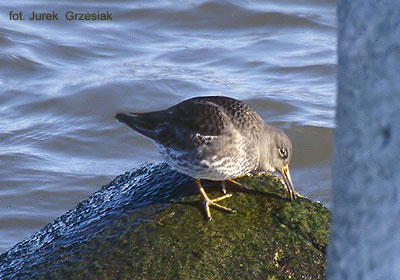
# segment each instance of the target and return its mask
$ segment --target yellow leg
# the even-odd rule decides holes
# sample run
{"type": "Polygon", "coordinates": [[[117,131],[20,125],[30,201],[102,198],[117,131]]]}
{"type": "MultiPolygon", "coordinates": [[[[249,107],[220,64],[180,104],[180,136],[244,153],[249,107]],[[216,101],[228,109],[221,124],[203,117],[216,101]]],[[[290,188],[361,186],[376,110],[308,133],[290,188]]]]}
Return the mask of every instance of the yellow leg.
{"type": "Polygon", "coordinates": [[[199,190],[205,201],[204,204],[207,217],[208,220],[211,220],[211,216],[209,207],[211,206],[217,209],[233,213],[237,211],[236,210],[226,207],[220,205],[214,202],[217,202],[225,199],[232,196],[231,194],[226,194],[222,196],[215,199],[209,199],[202,186],[201,183],[200,179],[194,179],[195,184],[199,190]]]}
{"type": "Polygon", "coordinates": [[[239,188],[243,189],[244,190],[248,190],[246,187],[241,184],[237,182],[232,179],[228,179],[227,181],[228,181],[239,188]]]}

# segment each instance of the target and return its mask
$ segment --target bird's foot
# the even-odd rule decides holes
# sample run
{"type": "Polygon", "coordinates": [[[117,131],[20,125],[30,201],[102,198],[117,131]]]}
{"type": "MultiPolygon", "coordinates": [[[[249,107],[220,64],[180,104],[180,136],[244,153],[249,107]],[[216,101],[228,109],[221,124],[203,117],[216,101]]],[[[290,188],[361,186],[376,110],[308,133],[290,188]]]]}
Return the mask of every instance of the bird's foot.
{"type": "MultiPolygon", "coordinates": [[[[232,213],[236,212],[236,210],[217,204],[216,202],[223,200],[232,196],[231,194],[225,194],[222,196],[214,199],[210,199],[205,192],[202,186],[201,185],[200,179],[194,179],[194,182],[204,199],[204,205],[206,213],[207,219],[211,220],[210,206],[217,209],[232,213]]],[[[224,188],[224,183],[222,185],[224,188]]]]}
{"type": "Polygon", "coordinates": [[[235,213],[236,211],[236,209],[229,208],[218,204],[216,202],[223,200],[232,196],[232,194],[226,194],[222,196],[214,199],[205,199],[204,204],[205,209],[208,221],[209,220],[211,220],[210,206],[217,209],[231,213],[235,213]]]}

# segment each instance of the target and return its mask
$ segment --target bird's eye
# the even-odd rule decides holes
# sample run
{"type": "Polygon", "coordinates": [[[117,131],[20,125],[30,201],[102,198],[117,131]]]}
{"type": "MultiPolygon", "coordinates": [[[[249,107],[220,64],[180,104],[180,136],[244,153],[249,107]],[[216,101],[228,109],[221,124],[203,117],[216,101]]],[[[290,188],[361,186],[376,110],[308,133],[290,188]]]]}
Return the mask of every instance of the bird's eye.
{"type": "Polygon", "coordinates": [[[282,158],[287,158],[288,156],[287,150],[283,148],[279,148],[279,153],[282,158]]]}

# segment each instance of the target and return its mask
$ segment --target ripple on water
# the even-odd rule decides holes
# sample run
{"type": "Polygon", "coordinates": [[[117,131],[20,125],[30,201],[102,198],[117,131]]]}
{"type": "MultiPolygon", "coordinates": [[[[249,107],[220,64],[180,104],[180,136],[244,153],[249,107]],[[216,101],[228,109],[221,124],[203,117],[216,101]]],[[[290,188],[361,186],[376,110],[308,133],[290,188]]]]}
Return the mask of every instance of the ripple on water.
{"type": "MultiPolygon", "coordinates": [[[[74,3],[63,2],[57,3],[42,0],[34,2],[5,2],[0,9],[5,15],[11,10],[22,10],[27,17],[32,10],[55,10],[62,16],[67,9],[88,12],[107,10],[113,13],[113,22],[69,22],[62,20],[55,22],[14,22],[3,19],[0,30],[0,160],[4,167],[0,171],[0,224],[8,226],[0,228],[0,252],[27,237],[89,196],[116,176],[142,163],[162,160],[151,141],[129,130],[114,119],[115,113],[121,111],[146,111],[162,109],[194,96],[211,95],[225,95],[246,101],[261,114],[265,120],[281,127],[288,132],[296,148],[292,171],[293,180],[297,191],[330,204],[330,161],[332,130],[334,126],[336,54],[336,2],[329,0],[294,1],[251,1],[245,2],[200,0],[176,4],[176,1],[143,1],[139,2],[81,1],[78,6],[74,3]]],[[[123,200],[127,203],[138,193],[126,183],[123,200]]],[[[157,191],[145,193],[147,197],[160,195],[157,191]]]]}

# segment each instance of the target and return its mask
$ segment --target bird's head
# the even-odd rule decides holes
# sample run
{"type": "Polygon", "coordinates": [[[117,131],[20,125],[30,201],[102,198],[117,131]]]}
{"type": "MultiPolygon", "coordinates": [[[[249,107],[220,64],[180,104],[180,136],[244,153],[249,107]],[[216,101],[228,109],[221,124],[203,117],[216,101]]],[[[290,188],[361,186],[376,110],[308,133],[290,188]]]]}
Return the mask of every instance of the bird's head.
{"type": "Polygon", "coordinates": [[[261,153],[261,158],[259,170],[264,172],[268,171],[271,172],[278,171],[282,176],[286,186],[290,200],[294,200],[296,196],[292,182],[289,169],[289,165],[291,161],[293,153],[293,149],[292,144],[290,140],[287,135],[280,130],[276,128],[267,125],[266,129],[266,133],[265,137],[266,141],[263,146],[264,146],[263,153],[261,153]]]}

